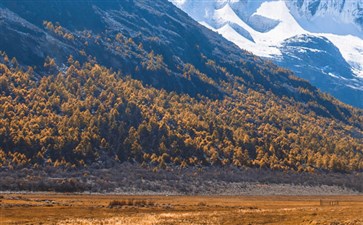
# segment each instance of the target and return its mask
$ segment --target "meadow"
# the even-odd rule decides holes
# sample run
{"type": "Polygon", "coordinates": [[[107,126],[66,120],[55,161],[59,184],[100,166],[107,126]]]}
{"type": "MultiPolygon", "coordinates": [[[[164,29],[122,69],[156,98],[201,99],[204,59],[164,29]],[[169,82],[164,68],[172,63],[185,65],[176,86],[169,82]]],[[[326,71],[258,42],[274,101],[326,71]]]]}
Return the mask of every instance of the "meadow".
{"type": "Polygon", "coordinates": [[[85,194],[55,194],[51,193],[31,194],[4,194],[0,195],[0,225],[15,224],[135,224],[245,224],[355,224],[363,224],[363,195],[332,196],[166,196],[141,196],[109,195],[95,194],[91,195],[85,194]]]}

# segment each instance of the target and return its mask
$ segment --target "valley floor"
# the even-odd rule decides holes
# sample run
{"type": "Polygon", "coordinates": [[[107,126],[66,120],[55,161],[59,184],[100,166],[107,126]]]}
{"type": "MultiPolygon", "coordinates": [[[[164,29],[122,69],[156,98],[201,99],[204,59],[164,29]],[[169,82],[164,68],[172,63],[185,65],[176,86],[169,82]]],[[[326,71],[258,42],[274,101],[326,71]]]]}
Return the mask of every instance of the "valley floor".
{"type": "Polygon", "coordinates": [[[166,196],[147,196],[105,195],[37,193],[21,194],[0,194],[0,225],[15,224],[145,224],[363,224],[362,212],[363,208],[363,195],[309,196],[166,196]]]}

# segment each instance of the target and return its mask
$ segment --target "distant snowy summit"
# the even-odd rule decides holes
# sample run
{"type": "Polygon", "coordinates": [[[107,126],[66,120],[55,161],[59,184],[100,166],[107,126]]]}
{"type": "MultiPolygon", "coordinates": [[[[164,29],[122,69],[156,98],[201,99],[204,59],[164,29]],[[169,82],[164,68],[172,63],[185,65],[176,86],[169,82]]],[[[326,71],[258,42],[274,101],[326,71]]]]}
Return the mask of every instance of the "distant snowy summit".
{"type": "Polygon", "coordinates": [[[315,85],[346,103],[363,108],[363,0],[293,0],[289,1],[275,0],[169,0],[190,15],[194,19],[205,26],[219,33],[241,48],[252,52],[256,55],[269,58],[280,65],[291,69],[298,75],[308,80],[315,85]]]}
{"type": "Polygon", "coordinates": [[[363,0],[298,0],[296,1],[286,1],[287,5],[291,11],[295,18],[299,19],[303,26],[308,25],[307,29],[318,32],[345,34],[353,34],[362,37],[363,35],[363,0]],[[315,27],[309,26],[309,24],[315,25],[315,27]],[[306,19],[307,23],[303,23],[306,19]]]}
{"type": "MultiPolygon", "coordinates": [[[[279,0],[169,0],[185,11],[196,20],[213,25],[219,22],[214,16],[214,12],[225,7],[230,7],[240,19],[253,27],[258,26],[260,21],[264,26],[270,20],[269,15],[260,15],[258,11],[262,4],[266,3],[270,6],[277,6],[277,2],[281,2],[285,3],[291,15],[310,31],[314,29],[319,32],[354,34],[361,37],[363,36],[363,0],[287,0],[283,1],[279,0]],[[259,20],[264,17],[263,21],[259,20]]],[[[280,9],[271,8],[270,14],[280,13],[280,9]]],[[[254,27],[258,29],[262,27],[254,27]]]]}

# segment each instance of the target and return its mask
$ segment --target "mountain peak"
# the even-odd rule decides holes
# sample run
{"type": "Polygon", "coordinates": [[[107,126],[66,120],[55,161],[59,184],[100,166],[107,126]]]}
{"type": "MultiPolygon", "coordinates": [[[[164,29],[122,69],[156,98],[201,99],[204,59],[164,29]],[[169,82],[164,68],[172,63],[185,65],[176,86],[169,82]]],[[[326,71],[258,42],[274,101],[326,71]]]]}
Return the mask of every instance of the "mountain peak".
{"type": "MultiPolygon", "coordinates": [[[[259,56],[269,58],[280,65],[290,69],[303,78],[308,80],[318,87],[345,102],[359,107],[363,107],[363,58],[363,34],[362,30],[363,18],[363,0],[352,1],[338,0],[300,0],[292,1],[270,0],[242,0],[224,1],[215,0],[210,1],[188,0],[179,1],[170,0],[200,23],[219,33],[242,49],[245,49],[259,56]],[[305,37],[303,35],[314,36],[313,40],[318,40],[322,37],[328,40],[330,48],[327,52],[336,53],[333,61],[324,61],[324,65],[315,61],[304,61],[303,58],[316,58],[315,53],[323,51],[314,42],[310,43],[310,51],[304,51],[304,56],[287,46],[293,42],[301,44],[303,40],[295,42],[297,37],[305,37]],[[332,71],[331,68],[337,68],[333,63],[341,62],[342,70],[332,71]],[[354,96],[353,98],[344,97],[345,95],[354,96]],[[319,64],[322,68],[315,67],[319,64]]],[[[306,46],[302,46],[302,51],[306,46]]]]}

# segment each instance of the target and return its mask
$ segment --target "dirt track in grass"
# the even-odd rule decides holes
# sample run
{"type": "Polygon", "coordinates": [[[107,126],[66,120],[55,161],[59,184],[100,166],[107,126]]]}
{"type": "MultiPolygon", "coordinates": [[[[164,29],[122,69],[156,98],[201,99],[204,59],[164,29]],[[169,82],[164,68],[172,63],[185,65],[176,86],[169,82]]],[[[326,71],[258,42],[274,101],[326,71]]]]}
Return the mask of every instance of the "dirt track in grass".
{"type": "Polygon", "coordinates": [[[295,224],[363,224],[363,196],[254,196],[133,196],[111,195],[73,195],[44,193],[46,194],[0,194],[0,225],[13,224],[141,224],[295,224]],[[320,200],[323,200],[323,206],[320,205],[320,200]],[[338,204],[333,206],[328,205],[331,203],[338,204]]]}

